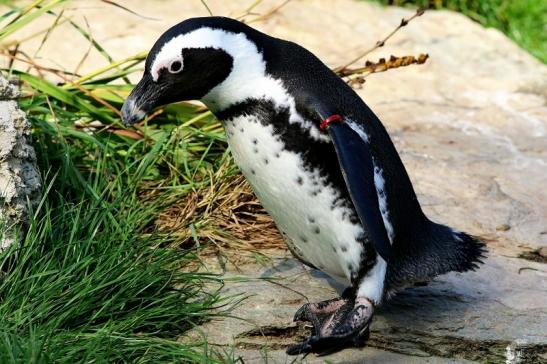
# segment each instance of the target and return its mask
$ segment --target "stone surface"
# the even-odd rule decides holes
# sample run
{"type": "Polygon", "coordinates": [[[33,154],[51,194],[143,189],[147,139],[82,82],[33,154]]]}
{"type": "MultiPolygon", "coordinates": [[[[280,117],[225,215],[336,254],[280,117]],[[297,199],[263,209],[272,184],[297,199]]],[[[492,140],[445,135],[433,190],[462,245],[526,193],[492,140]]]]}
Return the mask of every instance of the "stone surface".
{"type": "Polygon", "coordinates": [[[18,87],[12,82],[4,77],[0,74],[0,100],[13,100],[20,96],[20,91],[18,87]]]}
{"type": "MultiPolygon", "coordinates": [[[[508,347],[519,355],[523,362],[545,362],[541,355],[547,352],[546,328],[547,314],[545,307],[547,300],[547,271],[544,264],[492,253],[479,271],[464,274],[452,273],[440,277],[426,286],[406,289],[398,294],[379,309],[372,325],[369,346],[377,350],[349,349],[323,357],[308,356],[304,361],[312,363],[328,360],[332,362],[355,362],[379,355],[378,349],[394,352],[405,357],[394,356],[392,360],[424,362],[443,363],[472,361],[498,363],[506,360],[508,347]]],[[[302,339],[309,333],[305,328],[296,326],[292,321],[293,314],[302,304],[331,298],[341,291],[341,287],[320,272],[307,268],[287,254],[269,251],[268,256],[273,257],[272,267],[267,268],[251,263],[231,268],[225,276],[238,279],[238,283],[228,283],[224,291],[226,295],[235,297],[246,296],[245,303],[237,306],[230,314],[245,319],[229,318],[207,323],[193,335],[206,334],[210,343],[219,345],[234,344],[248,360],[258,355],[253,349],[267,353],[273,361],[284,362],[287,358],[281,354],[286,345],[302,339]]],[[[214,269],[215,261],[209,261],[208,266],[214,269]]]]}
{"type": "MultiPolygon", "coordinates": [[[[372,61],[393,54],[400,56],[427,52],[431,57],[425,65],[408,67],[370,76],[359,93],[384,122],[403,158],[424,209],[434,219],[487,239],[490,253],[483,268],[476,273],[443,275],[428,286],[405,290],[380,311],[372,327],[371,348],[347,350],[325,358],[309,356],[303,360],[310,362],[359,362],[442,363],[470,361],[501,363],[530,363],[545,362],[547,348],[546,267],[542,248],[547,244],[547,67],[520,49],[497,30],[485,29],[461,15],[445,11],[431,12],[412,22],[382,48],[369,56],[372,61]]],[[[215,344],[233,346],[249,362],[290,362],[281,349],[303,334],[299,329],[287,329],[296,308],[307,300],[323,300],[336,294],[327,281],[278,252],[267,252],[274,260],[273,268],[266,270],[252,264],[229,270],[228,275],[240,275],[248,278],[281,276],[282,280],[255,280],[239,283],[227,283],[226,294],[243,292],[252,296],[233,313],[249,321],[221,318],[202,327],[215,344]]],[[[294,0],[266,21],[253,24],[268,33],[303,44],[331,66],[342,64],[386,35],[412,11],[396,8],[383,8],[361,1],[294,0]]],[[[144,19],[98,1],[72,3],[66,13],[78,21],[84,13],[93,34],[115,59],[120,59],[148,48],[167,27],[187,17],[208,15],[200,0],[178,1],[121,0],[117,2],[158,20],[144,19]]],[[[41,63],[74,71],[89,43],[67,24],[50,34],[50,39],[40,51],[41,63]]],[[[208,5],[215,14],[234,15],[250,4],[232,1],[208,0],[208,5]]],[[[79,71],[86,72],[108,63],[93,50],[79,71]]],[[[38,48],[41,39],[37,37],[22,48],[30,55],[38,48]]],[[[45,22],[16,36],[22,38],[48,26],[45,22]]],[[[279,1],[266,0],[255,11],[263,11],[279,1]]]]}
{"type": "Polygon", "coordinates": [[[7,247],[14,241],[14,228],[26,222],[29,204],[33,205],[38,202],[40,195],[40,178],[36,164],[36,156],[30,140],[30,125],[24,112],[20,110],[15,99],[19,94],[18,88],[7,80],[0,73],[0,222],[1,226],[0,239],[0,249],[7,247]]]}

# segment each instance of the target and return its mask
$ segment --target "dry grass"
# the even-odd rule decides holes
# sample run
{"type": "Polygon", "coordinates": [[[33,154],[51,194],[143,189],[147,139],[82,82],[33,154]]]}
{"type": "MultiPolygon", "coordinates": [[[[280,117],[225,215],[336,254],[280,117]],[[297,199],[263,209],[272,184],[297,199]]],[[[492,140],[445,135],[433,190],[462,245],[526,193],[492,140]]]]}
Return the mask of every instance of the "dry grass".
{"type": "Polygon", "coordinates": [[[249,185],[241,174],[235,174],[227,173],[231,167],[230,162],[223,165],[211,178],[211,185],[188,194],[185,198],[173,204],[158,216],[154,224],[163,233],[167,233],[172,236],[174,245],[185,247],[196,245],[208,245],[201,253],[205,255],[220,252],[231,260],[253,256],[253,254],[241,254],[241,252],[255,252],[265,249],[287,249],[273,221],[255,197],[249,185]]]}

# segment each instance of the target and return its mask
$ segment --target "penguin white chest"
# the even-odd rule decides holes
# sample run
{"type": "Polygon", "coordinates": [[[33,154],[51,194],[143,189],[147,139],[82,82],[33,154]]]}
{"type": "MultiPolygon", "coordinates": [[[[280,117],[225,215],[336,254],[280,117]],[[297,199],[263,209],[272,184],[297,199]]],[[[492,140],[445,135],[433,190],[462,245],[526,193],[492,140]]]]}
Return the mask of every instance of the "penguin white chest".
{"type": "Polygon", "coordinates": [[[244,115],[232,119],[224,125],[231,151],[236,162],[251,185],[256,195],[266,210],[271,215],[292,251],[298,256],[343,283],[349,283],[351,278],[359,269],[365,248],[358,239],[363,237],[363,227],[349,220],[352,212],[349,208],[338,203],[341,193],[327,183],[318,170],[305,166],[303,158],[297,153],[286,149],[282,140],[276,135],[272,125],[263,124],[254,116],[244,115]]]}

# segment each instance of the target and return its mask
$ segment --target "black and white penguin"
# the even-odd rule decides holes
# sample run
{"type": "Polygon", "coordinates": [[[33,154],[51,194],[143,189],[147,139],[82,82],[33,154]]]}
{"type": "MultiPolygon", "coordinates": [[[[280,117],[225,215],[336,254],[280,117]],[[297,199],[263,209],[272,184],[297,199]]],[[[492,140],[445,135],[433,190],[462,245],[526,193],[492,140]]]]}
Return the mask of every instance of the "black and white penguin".
{"type": "Polygon", "coordinates": [[[351,88],[310,52],[295,43],[271,37],[235,20],[221,17],[191,18],[173,27],[161,36],[148,54],[143,77],[123,105],[122,114],[125,124],[130,125],[140,120],[155,107],[184,100],[202,100],[222,123],[233,157],[266,210],[272,217],[294,255],[306,263],[328,274],[349,287],[342,296],[323,302],[306,304],[297,311],[295,320],[311,321],[315,333],[305,341],[287,348],[289,354],[334,350],[350,345],[361,345],[366,339],[374,310],[390,292],[450,271],[462,272],[476,268],[484,252],[484,245],[472,236],[429,220],[422,211],[407,173],[388,134],[378,118],[351,88]]]}

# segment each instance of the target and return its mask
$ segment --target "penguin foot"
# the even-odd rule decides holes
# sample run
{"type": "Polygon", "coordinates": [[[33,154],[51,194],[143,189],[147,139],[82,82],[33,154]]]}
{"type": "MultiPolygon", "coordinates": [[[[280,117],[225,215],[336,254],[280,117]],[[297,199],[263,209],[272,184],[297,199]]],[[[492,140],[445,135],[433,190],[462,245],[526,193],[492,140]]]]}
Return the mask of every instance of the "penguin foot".
{"type": "Polygon", "coordinates": [[[289,346],[286,353],[290,355],[295,355],[313,352],[322,355],[339,350],[345,347],[351,346],[362,347],[368,338],[369,332],[369,327],[374,311],[374,306],[372,302],[366,298],[362,297],[358,297],[354,299],[346,298],[338,298],[316,303],[308,303],[301,307],[296,313],[294,317],[294,321],[308,321],[313,325],[314,333],[308,339],[301,343],[289,346]]]}

